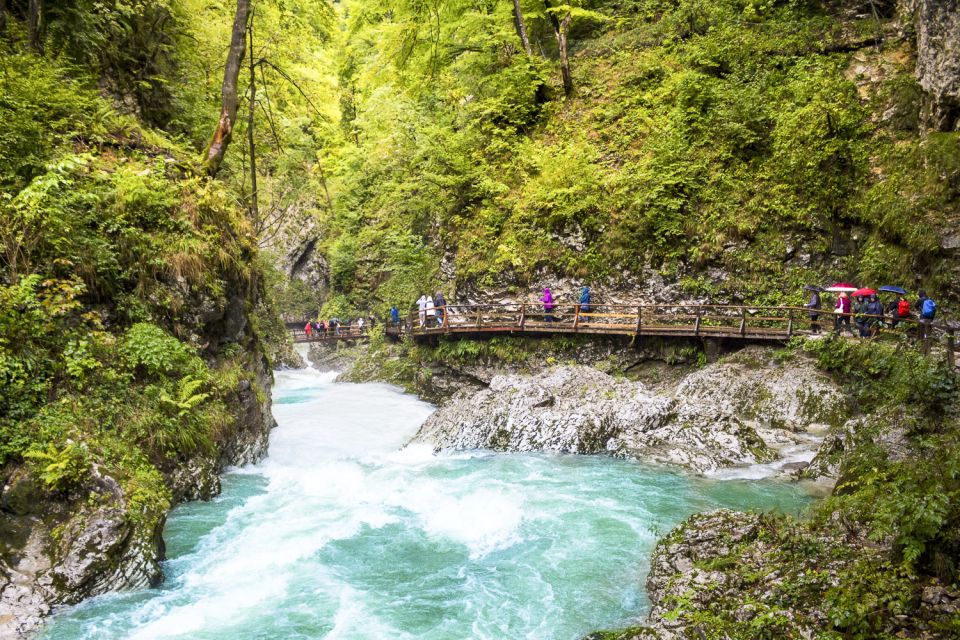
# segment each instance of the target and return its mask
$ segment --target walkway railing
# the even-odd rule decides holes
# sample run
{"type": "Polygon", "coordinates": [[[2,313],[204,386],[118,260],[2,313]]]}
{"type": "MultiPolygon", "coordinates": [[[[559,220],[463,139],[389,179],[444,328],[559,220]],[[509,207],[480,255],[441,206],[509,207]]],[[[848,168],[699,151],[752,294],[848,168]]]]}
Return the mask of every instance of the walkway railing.
{"type": "MultiPolygon", "coordinates": [[[[586,334],[636,336],[708,337],[745,340],[787,341],[795,336],[832,332],[837,315],[830,309],[821,309],[816,320],[810,318],[811,310],[805,307],[778,306],[660,304],[591,304],[587,312],[578,304],[556,303],[552,310],[545,310],[540,303],[505,303],[501,304],[451,305],[436,308],[433,315],[425,315],[415,310],[399,323],[387,323],[387,334],[397,338],[407,334],[417,339],[440,335],[480,336],[494,334],[586,334]]],[[[850,313],[841,315],[850,319],[850,326],[856,332],[856,319],[876,320],[878,334],[906,333],[922,340],[921,344],[928,349],[934,341],[945,341],[949,360],[954,363],[955,326],[940,322],[931,324],[914,318],[893,319],[889,317],[850,313]]]]}
{"type": "Polygon", "coordinates": [[[314,330],[308,335],[303,327],[298,328],[287,328],[295,343],[314,343],[325,342],[365,340],[369,338],[367,328],[359,329],[356,327],[323,330],[319,331],[314,330]]]}

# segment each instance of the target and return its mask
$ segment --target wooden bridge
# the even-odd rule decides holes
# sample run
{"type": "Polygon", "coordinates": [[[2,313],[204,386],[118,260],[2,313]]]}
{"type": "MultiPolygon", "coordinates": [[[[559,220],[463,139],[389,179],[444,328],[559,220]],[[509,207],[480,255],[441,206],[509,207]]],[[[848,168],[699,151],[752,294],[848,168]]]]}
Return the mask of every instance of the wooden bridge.
{"type": "MultiPolygon", "coordinates": [[[[421,318],[418,311],[414,311],[397,323],[387,322],[385,331],[387,336],[398,339],[408,336],[417,341],[431,341],[443,336],[466,338],[480,338],[498,335],[588,335],[640,337],[674,337],[747,341],[786,342],[796,336],[832,333],[837,315],[830,309],[821,309],[817,320],[810,319],[811,310],[804,307],[778,306],[667,304],[592,304],[587,312],[578,304],[556,303],[551,311],[545,312],[541,303],[504,303],[496,304],[449,305],[434,309],[435,315],[421,318]]],[[[879,320],[876,336],[881,337],[907,336],[917,341],[927,351],[936,343],[944,344],[948,361],[953,365],[956,361],[956,325],[943,322],[925,323],[915,318],[892,319],[888,317],[850,314],[850,326],[856,332],[856,317],[879,320]]],[[[301,323],[286,323],[296,343],[315,343],[365,340],[370,338],[366,326],[362,331],[353,325],[307,335],[301,323]]]]}
{"type": "Polygon", "coordinates": [[[313,331],[309,334],[306,333],[305,328],[306,323],[288,322],[285,325],[287,330],[293,338],[294,343],[329,343],[341,341],[363,341],[369,339],[369,334],[366,326],[361,329],[354,326],[342,326],[335,329],[329,329],[325,331],[313,331]]]}
{"type": "MultiPolygon", "coordinates": [[[[453,305],[437,308],[434,315],[422,319],[416,310],[403,321],[386,325],[387,335],[398,339],[407,335],[420,342],[440,336],[481,337],[496,335],[551,335],[564,334],[642,337],[648,336],[727,339],[745,341],[785,342],[796,336],[805,336],[833,331],[836,316],[831,309],[821,309],[817,321],[810,319],[810,309],[803,307],[775,306],[654,304],[592,304],[586,312],[578,304],[557,304],[547,313],[539,303],[507,303],[503,304],[453,305]]],[[[921,344],[927,349],[935,342],[944,342],[950,362],[955,362],[955,326],[939,322],[931,325],[914,318],[898,319],[894,327],[892,318],[860,315],[856,317],[880,320],[877,335],[909,335],[922,340],[921,344]]],[[[857,331],[854,314],[846,314],[850,319],[850,326],[857,331]]]]}

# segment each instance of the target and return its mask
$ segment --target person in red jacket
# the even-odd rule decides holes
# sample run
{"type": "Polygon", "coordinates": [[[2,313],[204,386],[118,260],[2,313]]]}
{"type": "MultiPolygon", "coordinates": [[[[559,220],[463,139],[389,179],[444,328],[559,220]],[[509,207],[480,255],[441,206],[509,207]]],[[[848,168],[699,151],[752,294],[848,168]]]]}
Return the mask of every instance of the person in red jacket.
{"type": "Polygon", "coordinates": [[[312,324],[308,321],[305,325],[304,330],[307,338],[310,338],[312,335],[312,324]]]}
{"type": "Polygon", "coordinates": [[[842,329],[842,325],[846,325],[847,330],[853,335],[855,335],[851,326],[850,318],[851,306],[851,302],[847,293],[841,292],[838,297],[835,308],[835,320],[834,335],[839,335],[842,329]]]}

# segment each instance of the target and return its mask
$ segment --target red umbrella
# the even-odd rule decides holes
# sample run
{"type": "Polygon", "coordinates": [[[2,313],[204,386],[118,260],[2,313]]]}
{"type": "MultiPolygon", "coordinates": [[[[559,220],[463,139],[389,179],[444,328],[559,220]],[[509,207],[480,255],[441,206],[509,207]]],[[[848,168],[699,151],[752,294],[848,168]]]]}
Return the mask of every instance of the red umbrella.
{"type": "Polygon", "coordinates": [[[866,288],[862,288],[853,292],[853,297],[869,296],[877,294],[874,289],[866,288]]]}

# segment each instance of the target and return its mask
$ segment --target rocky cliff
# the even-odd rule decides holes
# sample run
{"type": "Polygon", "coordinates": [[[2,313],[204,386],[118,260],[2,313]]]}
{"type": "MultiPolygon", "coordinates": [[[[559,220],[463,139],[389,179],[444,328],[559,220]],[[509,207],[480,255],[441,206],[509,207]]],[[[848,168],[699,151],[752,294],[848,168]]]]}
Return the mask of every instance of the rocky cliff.
{"type": "Polygon", "coordinates": [[[956,0],[904,0],[901,10],[908,17],[912,16],[915,23],[917,56],[916,76],[925,94],[924,119],[929,127],[938,131],[960,131],[960,3],[956,0]]]}
{"type": "Polygon", "coordinates": [[[208,308],[207,322],[195,324],[206,346],[211,367],[216,367],[224,352],[241,349],[244,374],[224,397],[230,416],[212,449],[166,459],[156,467],[163,476],[132,481],[96,464],[71,491],[51,491],[37,476],[21,466],[6,466],[0,496],[0,638],[29,635],[56,606],[75,604],[87,598],[112,591],[147,587],[163,579],[160,563],[164,558],[163,529],[168,509],[185,500],[208,499],[220,492],[220,474],[226,467],[258,461],[266,454],[269,431],[275,425],[270,408],[270,391],[273,379],[263,348],[250,327],[245,299],[236,297],[208,308]],[[166,486],[169,498],[160,505],[148,503],[136,508],[138,482],[147,483],[141,488],[152,490],[154,484],[166,486]]]}

